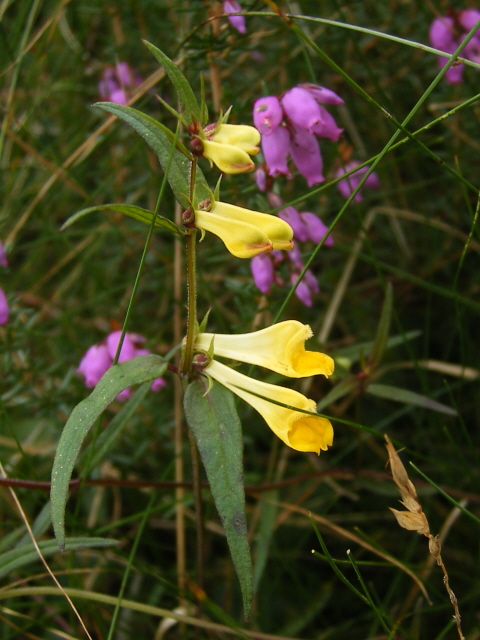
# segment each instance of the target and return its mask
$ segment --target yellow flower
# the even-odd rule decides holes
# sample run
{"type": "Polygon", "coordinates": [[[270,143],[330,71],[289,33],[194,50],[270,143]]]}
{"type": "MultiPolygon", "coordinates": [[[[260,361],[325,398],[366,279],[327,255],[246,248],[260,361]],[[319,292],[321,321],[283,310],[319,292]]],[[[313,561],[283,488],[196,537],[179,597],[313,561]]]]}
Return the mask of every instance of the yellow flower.
{"type": "Polygon", "coordinates": [[[333,373],[334,367],[334,362],[332,358],[323,353],[305,350],[305,341],[313,335],[311,327],[294,320],[290,320],[279,323],[258,331],[250,333],[234,335],[203,333],[198,336],[196,347],[207,352],[213,339],[213,347],[215,355],[221,356],[264,367],[287,376],[297,378],[321,374],[327,377],[333,373]]]}
{"type": "Polygon", "coordinates": [[[260,134],[256,128],[245,125],[238,125],[221,124],[204,128],[205,138],[201,136],[203,148],[201,155],[214,163],[223,173],[237,174],[254,170],[255,166],[250,156],[259,153],[260,134]]]}
{"type": "Polygon", "coordinates": [[[260,413],[274,433],[286,444],[296,450],[304,452],[314,452],[318,454],[333,444],[333,428],[329,420],[318,415],[311,415],[298,410],[304,410],[312,413],[316,413],[316,405],[314,401],[293,390],[286,388],[258,381],[242,374],[216,361],[212,360],[204,370],[207,374],[229,389],[247,402],[260,413]],[[289,408],[275,404],[269,400],[275,401],[295,408],[289,408]]]}
{"type": "Polygon", "coordinates": [[[219,201],[211,203],[207,201],[207,206],[211,207],[209,211],[200,209],[196,210],[194,223],[197,228],[213,233],[219,237],[234,256],[241,258],[247,258],[276,249],[288,250],[293,248],[293,231],[290,225],[276,216],[253,211],[219,201]]]}

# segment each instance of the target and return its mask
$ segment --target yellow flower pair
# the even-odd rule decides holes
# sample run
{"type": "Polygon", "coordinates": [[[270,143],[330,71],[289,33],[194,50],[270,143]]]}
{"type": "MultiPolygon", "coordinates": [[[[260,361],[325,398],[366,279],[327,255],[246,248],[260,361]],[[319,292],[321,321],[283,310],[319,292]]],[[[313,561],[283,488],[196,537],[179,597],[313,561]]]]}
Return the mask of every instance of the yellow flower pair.
{"type": "MultiPolygon", "coordinates": [[[[285,444],[299,451],[320,453],[321,450],[325,450],[333,443],[333,429],[329,420],[316,414],[316,405],[314,401],[291,389],[258,381],[242,374],[212,359],[205,369],[205,373],[225,386],[247,402],[259,412],[272,430],[285,444]]],[[[333,360],[325,354],[305,350],[305,341],[312,336],[311,327],[293,320],[279,323],[257,332],[237,335],[228,335],[204,333],[198,336],[195,349],[209,353],[213,348],[213,355],[226,357],[265,367],[273,371],[295,378],[321,374],[328,377],[334,370],[333,360]]]]}
{"type": "Polygon", "coordinates": [[[250,126],[242,125],[216,124],[210,125],[204,129],[200,138],[203,147],[201,155],[217,166],[223,173],[235,174],[253,171],[255,166],[250,156],[258,153],[261,136],[257,129],[250,126]]]}

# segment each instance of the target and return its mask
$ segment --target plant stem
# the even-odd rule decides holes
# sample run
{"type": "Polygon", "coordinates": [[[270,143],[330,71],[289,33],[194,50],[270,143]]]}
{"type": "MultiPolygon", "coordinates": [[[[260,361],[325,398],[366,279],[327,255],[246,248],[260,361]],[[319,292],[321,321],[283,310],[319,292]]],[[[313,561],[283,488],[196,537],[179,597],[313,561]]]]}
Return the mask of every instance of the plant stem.
{"type": "MultiPolygon", "coordinates": [[[[188,299],[187,314],[187,329],[185,349],[181,365],[181,374],[184,379],[184,386],[186,383],[186,378],[190,374],[193,357],[196,329],[196,234],[197,230],[193,228],[187,228],[185,237],[186,247],[187,292],[188,299]]],[[[190,200],[193,206],[197,159],[193,159],[190,168],[190,200]]]]}

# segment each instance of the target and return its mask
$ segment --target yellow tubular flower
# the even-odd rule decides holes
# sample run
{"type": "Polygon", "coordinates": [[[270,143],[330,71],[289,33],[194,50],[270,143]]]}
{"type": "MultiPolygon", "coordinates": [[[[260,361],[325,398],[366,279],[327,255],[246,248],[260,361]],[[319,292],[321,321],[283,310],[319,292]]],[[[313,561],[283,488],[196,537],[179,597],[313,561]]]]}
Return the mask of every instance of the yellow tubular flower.
{"type": "Polygon", "coordinates": [[[223,144],[236,146],[244,150],[250,155],[256,155],[260,150],[258,146],[262,137],[259,132],[255,127],[244,125],[238,125],[220,124],[216,129],[214,134],[209,140],[223,144]]]}
{"type": "Polygon", "coordinates": [[[293,230],[286,222],[275,216],[253,211],[222,202],[215,202],[210,211],[195,210],[195,227],[211,232],[220,237],[230,252],[235,256],[241,258],[250,258],[256,255],[276,249],[293,249],[293,230]]]}
{"type": "Polygon", "coordinates": [[[224,173],[235,174],[247,172],[254,170],[255,166],[250,156],[259,152],[260,133],[254,127],[243,125],[235,125],[221,124],[209,131],[207,127],[205,131],[206,139],[202,138],[203,148],[202,155],[213,163],[224,173]]]}
{"type": "Polygon", "coordinates": [[[272,430],[285,444],[298,451],[319,453],[333,444],[333,428],[329,420],[317,415],[311,415],[277,405],[264,398],[268,398],[277,402],[314,413],[316,412],[316,405],[314,401],[293,390],[259,381],[248,377],[216,361],[212,360],[205,370],[207,374],[239,396],[259,412],[272,430]]]}
{"type": "Polygon", "coordinates": [[[258,331],[250,333],[233,335],[203,333],[198,336],[196,347],[207,352],[213,339],[214,351],[216,355],[264,367],[287,376],[297,378],[321,374],[327,377],[333,373],[334,367],[334,362],[332,358],[323,353],[305,350],[305,341],[313,335],[311,327],[294,320],[290,320],[279,323],[258,331]]]}

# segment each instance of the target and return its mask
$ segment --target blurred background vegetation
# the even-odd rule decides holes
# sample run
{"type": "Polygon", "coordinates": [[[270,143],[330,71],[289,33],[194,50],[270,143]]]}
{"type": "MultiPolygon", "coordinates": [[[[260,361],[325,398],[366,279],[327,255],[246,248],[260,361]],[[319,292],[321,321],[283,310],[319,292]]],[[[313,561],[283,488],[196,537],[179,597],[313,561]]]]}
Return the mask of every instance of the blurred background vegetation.
{"type": "MultiPolygon", "coordinates": [[[[28,483],[14,488],[23,514],[8,487],[2,487],[0,557],[0,633],[2,638],[86,638],[63,594],[48,595],[41,589],[56,588],[29,543],[23,517],[36,527],[37,540],[53,543],[46,559],[64,588],[82,591],[73,598],[92,638],[226,637],[225,625],[237,636],[317,639],[456,638],[453,610],[425,538],[399,528],[388,508],[398,506],[399,495],[388,470],[383,434],[387,432],[402,454],[434,534],[442,532],[444,560],[460,609],[465,637],[480,638],[479,494],[479,229],[477,224],[479,127],[479,103],[463,104],[477,94],[478,70],[466,67],[463,84],[452,86],[443,80],[429,93],[407,127],[413,133],[453,109],[454,113],[417,136],[386,154],[376,169],[382,189],[364,191],[363,203],[351,203],[333,229],[334,246],[320,249],[311,266],[322,289],[309,309],[292,295],[281,315],[311,324],[317,346],[336,359],[337,374],[296,386],[319,402],[342,383],[347,391],[320,406],[335,424],[334,446],[319,457],[287,450],[248,406],[237,404],[244,428],[244,460],[250,537],[255,567],[256,593],[252,619],[245,624],[237,580],[214,506],[205,488],[207,543],[206,596],[195,589],[195,525],[190,488],[184,490],[187,580],[179,583],[176,520],[173,377],[159,394],[144,393],[131,415],[123,418],[127,405],[116,402],[106,411],[101,428],[120,415],[122,430],[101,461],[89,469],[87,440],[77,476],[88,467],[90,482],[72,495],[67,508],[68,536],[114,538],[116,546],[56,553],[48,512],[48,494],[33,483],[48,482],[56,445],[70,412],[88,393],[76,369],[86,349],[122,325],[147,232],[143,225],[116,212],[94,213],[62,232],[59,227],[77,210],[90,206],[123,202],[153,209],[162,177],[156,157],[132,130],[91,105],[100,99],[98,84],[106,67],[126,60],[145,82],[132,92],[137,107],[175,130],[176,123],[154,95],[175,105],[175,91],[141,41],[146,38],[175,60],[198,92],[202,75],[213,121],[216,107],[234,106],[230,122],[252,124],[252,101],[263,95],[277,95],[302,82],[314,82],[338,92],[346,104],[330,110],[344,131],[340,143],[321,141],[326,183],[309,189],[302,175],[276,181],[280,197],[331,224],[346,203],[331,180],[343,159],[371,160],[383,150],[397,128],[373,103],[402,123],[438,74],[437,58],[414,44],[428,44],[429,23],[450,8],[444,1],[279,2],[283,11],[345,23],[354,29],[299,18],[295,23],[352,81],[341,76],[263,2],[244,0],[241,8],[250,12],[245,36],[233,30],[217,1],[4,0],[0,2],[1,136],[0,233],[9,261],[0,278],[11,307],[10,321],[0,329],[0,459],[6,476],[28,483]],[[177,608],[213,626],[204,629],[193,622],[162,628],[162,611],[177,608]],[[123,580],[125,605],[113,616],[123,580]],[[328,560],[319,543],[309,512],[326,545],[328,560]],[[353,80],[372,98],[369,102],[354,89],[353,80]],[[413,46],[385,38],[382,33],[404,38],[413,46]],[[372,386],[388,385],[385,398],[372,386]],[[388,305],[387,284],[392,285],[393,305],[388,305]],[[361,581],[346,553],[350,549],[361,581]]],[[[209,331],[244,332],[272,324],[289,290],[276,287],[266,298],[254,287],[248,262],[229,257],[220,241],[210,236],[199,246],[199,316],[211,308],[209,331]]],[[[128,329],[147,337],[147,348],[163,356],[174,347],[184,298],[174,296],[175,269],[182,269],[172,236],[160,231],[153,237],[128,329]]],[[[262,211],[271,210],[252,173],[222,178],[222,200],[262,211]]],[[[160,214],[174,218],[174,197],[166,193],[160,214]]],[[[188,440],[185,434],[185,481],[190,480],[188,440]]],[[[218,174],[201,165],[213,186],[218,174]]]]}

